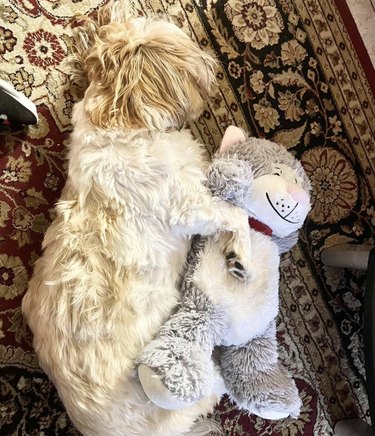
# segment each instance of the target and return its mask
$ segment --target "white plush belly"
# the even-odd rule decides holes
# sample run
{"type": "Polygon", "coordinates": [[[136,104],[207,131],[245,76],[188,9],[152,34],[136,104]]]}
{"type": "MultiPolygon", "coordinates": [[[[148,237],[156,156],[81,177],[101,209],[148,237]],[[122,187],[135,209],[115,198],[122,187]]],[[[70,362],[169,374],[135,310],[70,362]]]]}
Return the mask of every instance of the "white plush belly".
{"type": "Polygon", "coordinates": [[[241,282],[229,275],[226,269],[226,262],[221,241],[215,242],[211,239],[207,242],[201,262],[195,273],[195,281],[198,287],[209,296],[214,303],[222,307],[226,314],[228,327],[225,335],[222,339],[223,345],[237,345],[244,344],[254,337],[264,332],[271,320],[275,318],[278,312],[279,255],[276,245],[266,236],[257,232],[252,231],[252,251],[253,261],[249,281],[241,282]]]}

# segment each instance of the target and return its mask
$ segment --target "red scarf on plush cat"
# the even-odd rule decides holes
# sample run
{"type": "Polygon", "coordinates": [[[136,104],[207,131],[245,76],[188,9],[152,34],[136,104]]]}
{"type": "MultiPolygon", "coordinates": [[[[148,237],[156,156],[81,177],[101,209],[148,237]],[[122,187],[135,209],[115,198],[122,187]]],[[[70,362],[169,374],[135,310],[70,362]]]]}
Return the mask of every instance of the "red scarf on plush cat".
{"type": "Polygon", "coordinates": [[[251,228],[266,235],[271,237],[273,233],[271,228],[265,224],[252,217],[249,217],[248,219],[249,225],[251,228]]]}

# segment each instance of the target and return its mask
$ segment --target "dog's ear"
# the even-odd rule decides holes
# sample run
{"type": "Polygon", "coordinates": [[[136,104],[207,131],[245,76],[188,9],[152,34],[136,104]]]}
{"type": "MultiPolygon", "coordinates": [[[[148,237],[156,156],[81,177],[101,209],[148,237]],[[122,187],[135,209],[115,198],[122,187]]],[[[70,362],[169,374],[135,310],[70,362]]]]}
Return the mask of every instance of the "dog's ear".
{"type": "Polygon", "coordinates": [[[181,29],[169,22],[138,18],[125,23],[111,23],[99,29],[94,49],[87,57],[86,64],[90,84],[85,97],[85,108],[94,124],[100,127],[146,128],[150,130],[161,130],[181,127],[187,119],[198,115],[214,81],[214,61],[211,56],[199,49],[181,29]]]}
{"type": "Polygon", "coordinates": [[[112,22],[125,23],[135,15],[134,7],[134,3],[114,0],[101,7],[94,15],[85,15],[79,14],[74,16],[71,21],[73,32],[73,39],[69,47],[70,53],[65,62],[66,67],[70,70],[70,80],[76,87],[75,92],[78,91],[78,95],[81,99],[89,84],[88,81],[88,74],[86,62],[88,56],[92,51],[96,43],[100,29],[112,22]]]}

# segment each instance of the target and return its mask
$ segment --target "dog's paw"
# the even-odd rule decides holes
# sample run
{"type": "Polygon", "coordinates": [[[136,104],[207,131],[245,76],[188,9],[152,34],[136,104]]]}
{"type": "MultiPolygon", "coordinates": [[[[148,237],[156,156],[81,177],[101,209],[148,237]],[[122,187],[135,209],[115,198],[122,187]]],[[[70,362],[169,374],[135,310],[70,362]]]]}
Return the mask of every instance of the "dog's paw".
{"type": "Polygon", "coordinates": [[[227,269],[228,273],[238,280],[242,281],[246,281],[249,277],[249,274],[245,269],[241,262],[240,263],[237,256],[235,252],[231,252],[226,255],[226,261],[227,269]]]}

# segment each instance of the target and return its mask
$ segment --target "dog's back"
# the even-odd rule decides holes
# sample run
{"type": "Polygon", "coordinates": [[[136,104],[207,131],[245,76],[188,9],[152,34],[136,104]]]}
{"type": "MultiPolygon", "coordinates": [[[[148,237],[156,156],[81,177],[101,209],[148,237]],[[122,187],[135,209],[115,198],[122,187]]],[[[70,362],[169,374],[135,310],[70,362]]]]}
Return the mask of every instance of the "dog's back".
{"type": "Polygon", "coordinates": [[[42,366],[54,382],[70,416],[79,430],[86,435],[174,435],[188,433],[200,415],[209,412],[218,398],[214,396],[182,411],[163,411],[148,401],[135,375],[136,358],[143,347],[152,338],[178,301],[177,280],[185,259],[187,244],[186,233],[171,230],[172,214],[192,205],[183,202],[184,194],[200,192],[206,165],[199,144],[193,140],[190,133],[179,129],[187,117],[194,116],[201,107],[213,78],[211,58],[199,50],[180,29],[170,23],[142,18],[135,22],[126,22],[128,12],[121,9],[121,2],[101,13],[98,24],[88,19],[80,35],[76,59],[89,81],[83,100],[75,108],[73,121],[74,127],[70,145],[68,180],[56,209],[57,216],[43,240],[44,255],[38,262],[21,307],[34,334],[34,345],[42,366]]]}
{"type": "MultiPolygon", "coordinates": [[[[158,330],[178,301],[179,295],[175,285],[186,256],[187,242],[183,235],[172,234],[166,239],[167,215],[167,202],[174,198],[168,183],[173,177],[173,167],[161,162],[166,172],[152,188],[142,192],[141,183],[135,193],[129,187],[123,194],[126,200],[122,203],[116,201],[116,187],[109,200],[95,184],[89,185],[89,168],[78,177],[78,159],[90,160],[90,169],[98,179],[108,177],[104,155],[95,166],[94,151],[82,151],[71,155],[70,176],[56,210],[57,217],[47,232],[44,241],[44,255],[37,263],[28,291],[23,301],[23,311],[34,334],[34,345],[43,368],[54,382],[70,416],[84,434],[169,434],[189,428],[197,416],[212,407],[214,400],[206,400],[206,409],[197,404],[191,411],[169,412],[157,408],[148,401],[135,378],[135,360],[143,347],[158,330]],[[154,202],[154,210],[149,206],[154,202]]],[[[140,163],[134,155],[133,162],[127,167],[130,178],[144,177],[148,170],[156,170],[145,165],[143,155],[141,170],[136,170],[140,163]]],[[[202,176],[204,170],[193,167],[191,178],[202,176]]],[[[159,167],[150,177],[155,181],[161,176],[159,167]]],[[[185,149],[183,137],[180,133],[181,149],[185,149]]],[[[185,189],[192,189],[192,183],[186,183],[185,189]]],[[[190,172],[185,160],[185,172],[190,172]]],[[[201,152],[196,149],[195,160],[201,152]]]]}

